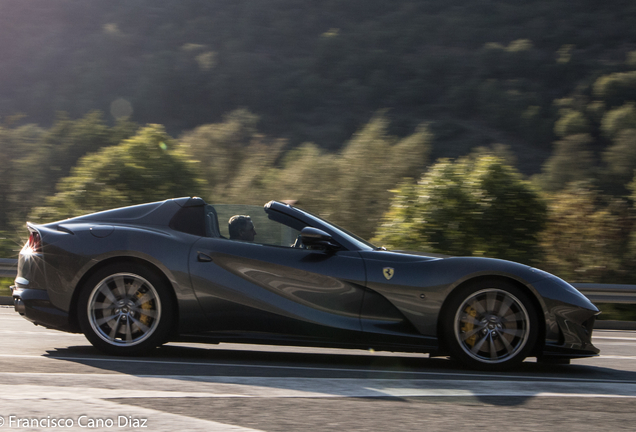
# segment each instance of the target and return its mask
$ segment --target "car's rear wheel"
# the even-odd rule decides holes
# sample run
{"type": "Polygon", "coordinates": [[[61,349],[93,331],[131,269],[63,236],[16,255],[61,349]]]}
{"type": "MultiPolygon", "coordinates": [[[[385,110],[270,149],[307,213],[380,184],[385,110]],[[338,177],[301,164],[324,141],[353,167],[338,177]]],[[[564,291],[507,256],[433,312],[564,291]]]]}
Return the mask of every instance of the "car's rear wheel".
{"type": "Polygon", "coordinates": [[[143,353],[163,343],[172,323],[172,311],[168,289],[163,281],[153,272],[142,266],[131,264],[116,264],[105,267],[90,277],[84,285],[78,303],[78,316],[81,329],[89,341],[97,348],[106,353],[116,355],[134,355],[143,353]]]}
{"type": "Polygon", "coordinates": [[[535,345],[538,334],[538,320],[535,308],[526,293],[512,284],[499,280],[491,280],[469,285],[460,289],[451,299],[442,323],[444,341],[448,346],[451,356],[469,367],[484,370],[500,370],[509,369],[522,362],[535,345]]]}

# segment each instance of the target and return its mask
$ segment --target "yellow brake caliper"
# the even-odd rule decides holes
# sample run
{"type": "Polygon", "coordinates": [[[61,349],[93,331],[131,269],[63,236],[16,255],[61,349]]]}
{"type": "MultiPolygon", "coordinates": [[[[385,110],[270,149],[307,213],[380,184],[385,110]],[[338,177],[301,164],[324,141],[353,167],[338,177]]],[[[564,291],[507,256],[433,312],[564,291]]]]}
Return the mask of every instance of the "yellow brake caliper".
{"type": "MultiPolygon", "coordinates": [[[[474,324],[471,322],[465,321],[462,326],[461,329],[464,333],[468,333],[474,329],[474,324]]],[[[467,306],[463,312],[472,317],[476,319],[477,311],[471,306],[467,306]]],[[[473,347],[476,341],[477,334],[475,334],[470,337],[465,340],[465,341],[469,346],[473,347]]]]}
{"type": "MultiPolygon", "coordinates": [[[[139,321],[143,323],[144,325],[148,326],[150,325],[151,317],[147,315],[143,314],[141,314],[140,318],[139,316],[139,321]]],[[[152,304],[152,300],[147,301],[141,304],[141,308],[144,310],[152,310],[153,308],[152,304]]],[[[143,298],[142,297],[146,294],[140,291],[136,294],[137,299],[143,298]]]]}

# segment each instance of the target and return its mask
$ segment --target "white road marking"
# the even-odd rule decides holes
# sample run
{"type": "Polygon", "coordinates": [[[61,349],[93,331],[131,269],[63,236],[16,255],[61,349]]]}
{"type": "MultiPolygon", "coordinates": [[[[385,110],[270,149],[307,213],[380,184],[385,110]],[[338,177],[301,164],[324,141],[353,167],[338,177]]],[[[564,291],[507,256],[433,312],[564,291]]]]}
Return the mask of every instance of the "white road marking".
{"type": "Polygon", "coordinates": [[[635,345],[634,343],[626,342],[595,342],[594,345],[598,348],[602,348],[602,352],[605,349],[601,347],[608,347],[625,346],[634,347],[635,345]]]}
{"type": "Polygon", "coordinates": [[[627,360],[631,360],[636,361],[636,356],[630,356],[610,355],[601,355],[600,358],[605,359],[612,359],[627,360]]]}
{"type": "MultiPolygon", "coordinates": [[[[287,366],[246,364],[188,362],[112,358],[49,357],[30,355],[12,355],[0,354],[0,358],[4,357],[27,358],[46,360],[83,361],[110,362],[173,365],[221,367],[228,367],[256,369],[281,369],[320,372],[345,372],[371,374],[412,375],[450,378],[487,379],[499,379],[512,380],[509,382],[522,382],[526,380],[534,382],[541,380],[555,382],[597,383],[636,384],[636,381],[597,379],[561,377],[552,378],[543,376],[521,375],[507,375],[483,373],[468,373],[409,371],[402,370],[380,369],[333,368],[317,367],[287,366]]],[[[183,377],[187,379],[208,379],[207,375],[129,375],[125,376],[156,377],[165,377],[173,379],[179,379],[183,377]]],[[[61,375],[66,376],[80,375],[84,377],[92,377],[101,375],[92,373],[77,374],[69,373],[34,373],[35,376],[61,375]]],[[[31,372],[0,372],[0,376],[29,376],[31,372]]],[[[109,376],[118,375],[119,373],[103,374],[109,376]]],[[[246,379],[258,379],[258,377],[246,377],[246,379]]],[[[626,356],[619,356],[623,358],[633,359],[626,356]]],[[[319,379],[331,379],[329,378],[315,378],[319,379]]]]}
{"type": "Polygon", "coordinates": [[[40,377],[32,376],[28,384],[19,384],[17,379],[6,378],[0,388],[0,400],[39,400],[44,399],[69,400],[139,398],[330,398],[353,397],[472,397],[500,396],[511,397],[636,398],[636,384],[600,383],[581,383],[546,381],[441,380],[326,378],[252,377],[146,376],[102,374],[98,376],[78,374],[74,376],[54,376],[42,373],[40,377]],[[85,381],[90,376],[90,384],[85,381]]]}
{"type": "Polygon", "coordinates": [[[597,340],[616,340],[631,341],[636,342],[636,338],[624,337],[616,337],[602,336],[598,336],[600,337],[593,336],[593,342],[597,340]]]}

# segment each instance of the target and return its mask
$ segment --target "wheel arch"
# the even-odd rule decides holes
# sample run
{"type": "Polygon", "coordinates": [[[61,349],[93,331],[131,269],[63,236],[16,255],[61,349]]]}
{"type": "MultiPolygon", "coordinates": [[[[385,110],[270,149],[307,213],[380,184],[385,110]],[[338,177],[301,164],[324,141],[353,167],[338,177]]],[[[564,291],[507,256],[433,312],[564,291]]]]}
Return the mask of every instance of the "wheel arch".
{"type": "Polygon", "coordinates": [[[482,283],[495,280],[508,283],[515,286],[523,291],[528,297],[539,315],[537,319],[539,326],[536,344],[530,352],[531,355],[536,355],[542,351],[546,333],[546,324],[544,308],[539,300],[536,293],[532,289],[522,282],[512,277],[501,275],[483,275],[473,277],[463,281],[453,288],[446,297],[442,305],[437,320],[437,335],[440,347],[442,351],[446,352],[447,348],[444,338],[442,334],[443,330],[442,319],[447,314],[450,303],[457,291],[469,285],[482,283]]]}
{"type": "Polygon", "coordinates": [[[179,313],[178,302],[174,288],[168,277],[159,267],[148,261],[141,258],[130,256],[123,256],[104,259],[89,269],[79,280],[74,290],[69,310],[69,322],[72,329],[77,332],[81,332],[77,314],[77,310],[79,299],[83,286],[89,278],[106,266],[117,264],[129,264],[133,263],[144,267],[158,276],[170,289],[168,290],[171,297],[171,306],[173,314],[175,327],[173,331],[177,332],[177,326],[179,322],[179,313]]]}

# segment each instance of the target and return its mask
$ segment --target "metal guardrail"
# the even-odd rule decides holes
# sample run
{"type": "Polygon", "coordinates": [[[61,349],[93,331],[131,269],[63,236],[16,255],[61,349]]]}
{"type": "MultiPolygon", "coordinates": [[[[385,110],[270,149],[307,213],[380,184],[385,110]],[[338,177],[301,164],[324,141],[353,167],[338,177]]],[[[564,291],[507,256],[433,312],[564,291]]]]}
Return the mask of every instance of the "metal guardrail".
{"type": "MultiPolygon", "coordinates": [[[[613,303],[636,304],[636,285],[604,284],[582,283],[575,283],[574,286],[594,303],[613,303]]],[[[18,259],[12,259],[0,258],[0,277],[8,277],[12,278],[16,276],[18,259]]]]}
{"type": "Polygon", "coordinates": [[[575,283],[571,284],[587,297],[594,303],[611,303],[636,304],[636,285],[612,284],[575,283]]]}
{"type": "Polygon", "coordinates": [[[0,277],[6,277],[15,278],[16,276],[18,259],[12,259],[0,258],[0,277]]]}

